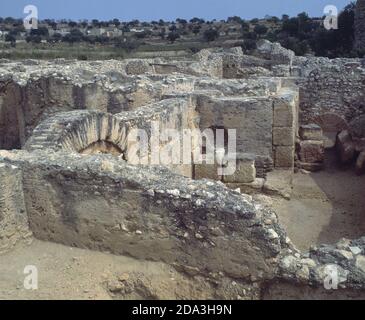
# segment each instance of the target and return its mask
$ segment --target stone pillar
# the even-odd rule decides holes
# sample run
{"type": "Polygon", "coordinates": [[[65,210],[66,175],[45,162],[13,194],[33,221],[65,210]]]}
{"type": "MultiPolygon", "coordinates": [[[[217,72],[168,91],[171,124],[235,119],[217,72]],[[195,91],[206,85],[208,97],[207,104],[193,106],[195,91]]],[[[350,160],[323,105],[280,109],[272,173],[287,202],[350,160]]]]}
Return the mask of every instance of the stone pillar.
{"type": "Polygon", "coordinates": [[[19,242],[23,241],[30,242],[32,234],[29,229],[28,222],[23,193],[22,174],[21,170],[14,166],[0,163],[0,254],[4,253],[10,250],[19,242]]]}
{"type": "Polygon", "coordinates": [[[358,0],[356,5],[355,18],[355,49],[363,51],[365,51],[365,0],[358,0]]]}
{"type": "Polygon", "coordinates": [[[298,115],[298,92],[288,90],[284,90],[275,97],[273,107],[273,144],[275,168],[280,168],[293,169],[294,167],[295,139],[297,131],[298,115]]]}

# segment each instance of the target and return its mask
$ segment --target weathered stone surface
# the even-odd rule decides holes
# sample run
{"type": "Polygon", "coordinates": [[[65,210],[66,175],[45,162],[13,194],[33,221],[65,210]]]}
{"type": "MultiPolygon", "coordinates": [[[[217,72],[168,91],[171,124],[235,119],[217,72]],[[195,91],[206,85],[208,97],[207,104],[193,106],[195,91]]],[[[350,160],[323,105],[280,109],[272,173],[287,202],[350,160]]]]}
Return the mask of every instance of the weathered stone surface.
{"type": "Polygon", "coordinates": [[[365,151],[361,152],[357,159],[356,164],[356,174],[360,175],[365,174],[365,151]]]}
{"type": "Polygon", "coordinates": [[[349,132],[352,138],[355,139],[360,139],[365,138],[365,115],[361,115],[363,116],[360,116],[351,121],[349,125],[349,132]]]}
{"type": "Polygon", "coordinates": [[[279,147],[275,147],[275,167],[280,168],[293,168],[294,166],[294,156],[295,150],[293,146],[285,147],[287,146],[277,146],[279,147]]]}
{"type": "Polygon", "coordinates": [[[307,125],[304,125],[300,126],[300,128],[299,132],[301,139],[306,140],[310,140],[323,141],[323,132],[320,126],[315,124],[311,124],[307,125]]]}
{"type": "Polygon", "coordinates": [[[320,171],[324,169],[324,164],[323,162],[311,163],[301,162],[298,164],[298,168],[311,172],[316,172],[320,171]]]}
{"type": "MultiPolygon", "coordinates": [[[[291,180],[294,164],[294,142],[301,124],[315,123],[319,126],[302,126],[298,168],[315,170],[323,166],[321,129],[326,135],[350,130],[339,135],[340,155],[348,162],[364,150],[357,136],[363,135],[363,122],[351,119],[360,119],[364,111],[364,68],[359,59],[330,59],[313,57],[294,57],[293,53],[275,44],[262,41],[258,48],[256,57],[243,55],[241,48],[206,49],[194,56],[192,61],[170,61],[158,59],[92,62],[64,61],[35,61],[21,62],[3,61],[0,65],[0,148],[8,149],[25,147],[29,152],[0,152],[0,162],[6,167],[0,167],[0,228],[0,247],[7,249],[29,235],[25,217],[29,219],[31,229],[38,238],[80,247],[166,262],[190,274],[214,277],[218,274],[259,285],[273,282],[321,286],[329,263],[338,263],[340,275],[346,278],[340,285],[350,288],[365,288],[365,276],[363,265],[364,239],[342,242],[341,246],[321,246],[304,255],[297,251],[278,224],[276,215],[243,193],[264,193],[290,198],[291,180]],[[241,192],[228,190],[222,183],[209,180],[193,181],[182,176],[193,177],[193,165],[167,165],[163,168],[134,165],[136,144],[125,142],[130,129],[144,129],[150,136],[153,121],[158,121],[161,130],[206,129],[237,129],[237,152],[255,154],[252,160],[238,159],[237,172],[231,177],[219,177],[217,166],[195,165],[195,178],[229,181],[228,186],[241,192]]],[[[364,155],[359,154],[357,172],[364,170],[364,155]]],[[[169,142],[161,140],[155,150],[162,150],[169,142]]]]}
{"type": "Polygon", "coordinates": [[[352,161],[354,159],[355,155],[355,147],[351,137],[348,131],[344,130],[338,134],[336,144],[336,148],[338,152],[340,157],[340,161],[343,163],[348,163],[352,161]]]}
{"type": "Polygon", "coordinates": [[[284,48],[278,43],[272,43],[266,40],[260,40],[257,44],[257,50],[259,55],[267,59],[273,60],[279,64],[286,64],[290,66],[291,66],[293,59],[295,55],[293,51],[284,48]]]}
{"type": "Polygon", "coordinates": [[[132,60],[128,62],[126,66],[126,73],[128,74],[137,75],[146,73],[153,70],[152,69],[152,68],[148,62],[143,60],[132,60]]]}
{"type": "Polygon", "coordinates": [[[262,191],[265,181],[265,179],[261,178],[256,178],[253,182],[249,183],[226,183],[227,187],[229,187],[231,189],[235,190],[239,189],[241,193],[246,194],[250,194],[248,195],[255,194],[260,194],[262,191]]]}
{"type": "Polygon", "coordinates": [[[255,181],[256,176],[255,157],[252,155],[240,153],[238,153],[234,156],[232,155],[233,159],[230,160],[236,160],[236,170],[234,174],[232,175],[227,175],[223,176],[223,181],[229,183],[251,183],[255,181]]]}
{"type": "Polygon", "coordinates": [[[285,169],[286,170],[276,170],[267,174],[267,178],[264,184],[263,188],[263,192],[270,195],[284,197],[286,200],[291,198],[292,179],[293,171],[285,169]]]}
{"type": "Polygon", "coordinates": [[[219,176],[218,171],[218,167],[219,167],[217,163],[213,164],[209,164],[204,163],[200,164],[195,164],[194,167],[194,179],[198,179],[196,180],[202,179],[221,180],[221,176],[219,176]]]}
{"type": "Polygon", "coordinates": [[[293,146],[294,144],[294,129],[290,127],[274,127],[273,130],[273,144],[276,146],[293,146]]]}
{"type": "Polygon", "coordinates": [[[223,272],[227,275],[244,279],[268,279],[273,277],[275,268],[275,259],[285,244],[285,234],[277,224],[270,225],[270,231],[263,221],[273,214],[259,207],[247,196],[229,190],[220,183],[205,180],[193,181],[174,174],[161,167],[149,168],[132,166],[111,156],[103,155],[94,156],[68,155],[61,152],[37,151],[32,153],[20,152],[3,154],[2,161],[10,165],[18,165],[23,172],[23,185],[25,204],[31,229],[37,238],[62,243],[68,245],[105,251],[132,256],[141,259],[149,259],[180,265],[187,265],[203,272],[223,272]],[[214,228],[220,228],[224,235],[215,236],[214,228]]]}
{"type": "Polygon", "coordinates": [[[302,162],[307,163],[320,163],[324,161],[324,146],[323,141],[315,141],[307,140],[305,141],[301,141],[299,145],[300,150],[299,151],[299,157],[302,162]]]}
{"type": "Polygon", "coordinates": [[[22,172],[17,166],[0,163],[0,254],[4,253],[12,249],[17,243],[21,242],[26,243],[31,241],[32,234],[29,228],[27,212],[23,193],[22,172]]]}
{"type": "Polygon", "coordinates": [[[294,125],[295,118],[293,105],[292,105],[287,101],[283,99],[280,98],[274,101],[274,126],[277,127],[293,127],[294,125]]]}

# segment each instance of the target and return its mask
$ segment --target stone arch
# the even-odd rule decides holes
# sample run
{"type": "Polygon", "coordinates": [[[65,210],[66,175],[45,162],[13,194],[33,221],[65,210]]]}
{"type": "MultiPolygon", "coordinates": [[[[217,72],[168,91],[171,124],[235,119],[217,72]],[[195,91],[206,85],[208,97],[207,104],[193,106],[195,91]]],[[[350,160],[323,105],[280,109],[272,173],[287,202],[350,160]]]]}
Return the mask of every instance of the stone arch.
{"type": "Polygon", "coordinates": [[[25,149],[29,151],[33,151],[39,149],[49,149],[55,151],[65,151],[69,152],[90,154],[95,153],[102,153],[123,154],[126,150],[127,146],[126,129],[117,118],[110,114],[101,112],[81,110],[68,112],[59,113],[38,125],[34,131],[33,134],[26,144],[25,149]]]}
{"type": "Polygon", "coordinates": [[[324,137],[325,147],[328,148],[334,147],[336,139],[338,133],[349,128],[347,121],[342,117],[337,114],[333,113],[325,113],[318,116],[313,119],[313,122],[321,127],[323,132],[324,137]]]}

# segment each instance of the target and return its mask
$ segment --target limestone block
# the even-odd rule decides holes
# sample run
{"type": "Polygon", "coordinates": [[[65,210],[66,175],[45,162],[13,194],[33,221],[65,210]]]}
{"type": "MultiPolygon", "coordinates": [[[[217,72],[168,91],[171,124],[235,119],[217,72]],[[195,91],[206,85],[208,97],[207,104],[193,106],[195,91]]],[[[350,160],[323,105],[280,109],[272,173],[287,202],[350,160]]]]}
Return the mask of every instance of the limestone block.
{"type": "Polygon", "coordinates": [[[279,196],[283,197],[290,200],[292,189],[293,169],[288,170],[284,169],[285,170],[275,170],[267,174],[267,177],[263,187],[263,192],[270,195],[279,196]]]}
{"type": "Polygon", "coordinates": [[[319,163],[324,161],[324,145],[323,141],[320,141],[308,140],[306,141],[301,141],[300,143],[299,158],[302,162],[309,163],[319,163]]]}
{"type": "Polygon", "coordinates": [[[235,190],[239,188],[241,192],[241,193],[246,194],[252,195],[253,194],[257,194],[261,193],[265,182],[265,179],[261,178],[256,178],[253,182],[249,183],[226,183],[227,187],[229,187],[231,189],[235,190]]]}
{"type": "Polygon", "coordinates": [[[294,146],[279,146],[275,148],[275,167],[280,168],[290,168],[294,167],[294,150],[295,150],[294,146]]]}
{"type": "Polygon", "coordinates": [[[351,137],[348,131],[344,130],[338,134],[336,144],[336,148],[340,158],[341,163],[346,163],[350,162],[354,159],[355,155],[355,147],[351,137]]]}
{"type": "Polygon", "coordinates": [[[220,180],[220,176],[218,174],[218,165],[216,164],[209,164],[204,163],[200,164],[195,164],[194,167],[194,177],[196,180],[205,179],[220,180]]]}
{"type": "Polygon", "coordinates": [[[313,163],[299,162],[301,163],[297,166],[304,170],[312,172],[315,172],[320,171],[324,169],[324,164],[323,162],[319,163],[313,163]]]}
{"type": "Polygon", "coordinates": [[[273,144],[277,146],[293,146],[294,144],[294,132],[293,128],[289,127],[274,127],[273,130],[273,144]]]}
{"type": "Polygon", "coordinates": [[[365,151],[361,152],[357,159],[356,166],[356,174],[360,175],[365,174],[365,151]]]}
{"type": "Polygon", "coordinates": [[[153,71],[152,70],[152,68],[147,61],[134,59],[136,60],[129,60],[126,66],[126,73],[130,75],[138,75],[153,71]]]}
{"type": "Polygon", "coordinates": [[[274,127],[293,127],[295,118],[294,107],[292,104],[287,101],[280,99],[275,99],[274,104],[274,127]]]}
{"type": "Polygon", "coordinates": [[[238,153],[236,155],[236,170],[234,174],[232,175],[227,176],[223,176],[223,180],[224,182],[233,183],[250,183],[254,181],[256,177],[255,158],[253,155],[238,153]]]}
{"type": "Polygon", "coordinates": [[[320,126],[319,126],[315,124],[309,124],[307,125],[302,125],[300,128],[299,132],[301,139],[306,140],[316,140],[320,141],[323,140],[323,132],[320,126]]]}

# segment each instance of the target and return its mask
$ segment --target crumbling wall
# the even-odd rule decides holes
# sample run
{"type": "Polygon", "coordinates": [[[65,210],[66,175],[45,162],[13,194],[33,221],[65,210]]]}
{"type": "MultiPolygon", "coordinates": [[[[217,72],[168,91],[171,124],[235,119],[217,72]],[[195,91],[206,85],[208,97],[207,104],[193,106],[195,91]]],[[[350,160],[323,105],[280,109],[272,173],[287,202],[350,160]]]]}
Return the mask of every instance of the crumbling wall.
{"type": "Polygon", "coordinates": [[[278,256],[282,249],[291,247],[283,231],[278,225],[276,215],[253,202],[251,198],[228,189],[220,182],[189,180],[160,167],[151,168],[131,166],[111,156],[85,156],[46,152],[34,152],[30,154],[23,151],[3,154],[5,163],[16,164],[22,168],[25,203],[31,229],[37,238],[73,246],[132,256],[136,258],[167,262],[183,270],[197,274],[222,273],[230,277],[248,281],[260,281],[273,278],[277,266],[278,256]]]}
{"type": "Polygon", "coordinates": [[[195,122],[194,117],[194,104],[188,99],[168,99],[136,110],[113,115],[101,112],[81,110],[57,114],[38,125],[35,129],[32,136],[25,145],[25,149],[29,151],[41,150],[64,151],[76,153],[80,153],[89,148],[93,148],[97,152],[95,146],[99,143],[109,143],[114,151],[119,151],[122,158],[127,161],[134,164],[163,164],[176,172],[192,178],[192,166],[183,162],[183,146],[181,142],[184,129],[194,129],[195,122]],[[144,136],[135,136],[138,129],[146,134],[148,151],[144,153],[143,144],[137,140],[144,136]],[[164,136],[168,131],[174,130],[178,135],[164,136]],[[179,145],[178,153],[173,147],[169,152],[167,146],[179,145]],[[151,141],[157,138],[157,145],[151,141]],[[179,156],[175,163],[174,156],[179,156]],[[153,160],[157,158],[158,163],[153,160]],[[166,153],[163,152],[166,147],[166,153]]]}
{"type": "Polygon", "coordinates": [[[332,60],[319,58],[322,63],[319,66],[316,62],[317,58],[309,58],[304,62],[300,66],[303,78],[299,79],[300,95],[300,119],[302,124],[312,123],[314,119],[328,113],[332,113],[337,115],[348,121],[360,115],[365,113],[365,69],[361,67],[361,63],[357,60],[339,59],[332,60]]]}
{"type": "Polygon", "coordinates": [[[23,187],[22,172],[17,166],[1,163],[0,166],[0,243],[0,254],[1,254],[10,250],[17,244],[21,242],[27,243],[31,240],[32,234],[29,229],[27,212],[23,192],[23,187]]]}
{"type": "Polygon", "coordinates": [[[345,297],[362,298],[365,286],[365,239],[351,240],[343,239],[334,246],[324,245],[314,247],[307,253],[301,253],[293,246],[278,222],[276,215],[256,202],[250,197],[228,189],[222,183],[205,180],[195,181],[176,175],[161,167],[136,167],[109,155],[88,156],[42,151],[33,152],[17,151],[0,153],[1,168],[16,166],[18,172],[22,172],[23,192],[16,190],[16,196],[24,194],[23,201],[10,202],[14,205],[11,212],[26,212],[31,230],[38,239],[84,248],[131,256],[139,259],[165,262],[190,275],[200,275],[218,280],[224,277],[258,287],[261,291],[261,298],[297,298],[329,297],[336,299],[345,297]],[[327,279],[335,271],[338,287],[330,290],[324,288],[334,283],[327,279]]]}

